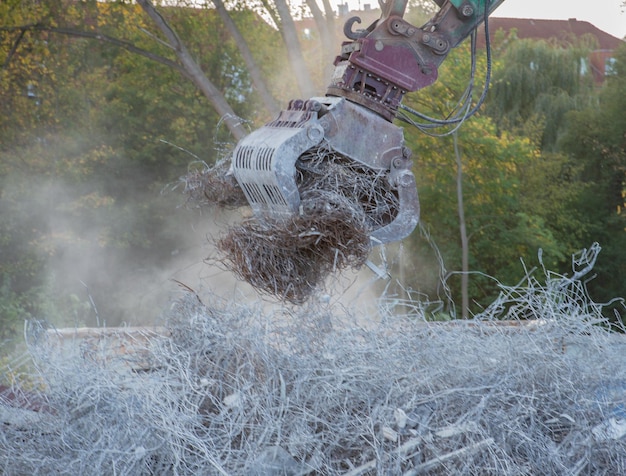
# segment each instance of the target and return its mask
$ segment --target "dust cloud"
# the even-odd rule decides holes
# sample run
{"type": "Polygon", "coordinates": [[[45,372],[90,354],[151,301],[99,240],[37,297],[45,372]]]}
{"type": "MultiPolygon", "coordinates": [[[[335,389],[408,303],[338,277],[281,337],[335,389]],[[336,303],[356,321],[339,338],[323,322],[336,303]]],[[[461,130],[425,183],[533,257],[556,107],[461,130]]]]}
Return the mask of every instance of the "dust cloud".
{"type": "MultiPolygon", "coordinates": [[[[132,326],[160,324],[162,317],[176,300],[190,292],[196,293],[200,299],[212,299],[216,296],[227,301],[256,303],[267,308],[282,306],[281,302],[269,296],[261,295],[247,283],[239,281],[220,265],[214,243],[219,234],[225,232],[229,225],[243,219],[240,212],[209,209],[200,210],[187,207],[180,190],[136,192],[131,200],[123,204],[109,203],[101,197],[103,204],[81,212],[75,184],[44,178],[35,180],[27,202],[22,203],[25,214],[17,227],[27,227],[35,221],[40,231],[28,244],[45,262],[43,281],[47,302],[42,305],[39,317],[58,327],[91,327],[128,325],[132,326]],[[124,220],[136,222],[141,227],[147,213],[143,208],[145,203],[152,203],[151,212],[161,217],[162,223],[154,240],[160,245],[144,249],[137,246],[112,245],[111,230],[117,224],[108,222],[118,215],[110,210],[116,206],[124,207],[124,220]]],[[[363,316],[375,316],[376,298],[384,287],[385,281],[365,267],[329,277],[323,290],[313,298],[325,304],[338,304],[356,309],[363,316]]],[[[140,233],[131,226],[125,234],[140,233]]],[[[379,251],[373,251],[374,259],[379,256],[379,251]]]]}

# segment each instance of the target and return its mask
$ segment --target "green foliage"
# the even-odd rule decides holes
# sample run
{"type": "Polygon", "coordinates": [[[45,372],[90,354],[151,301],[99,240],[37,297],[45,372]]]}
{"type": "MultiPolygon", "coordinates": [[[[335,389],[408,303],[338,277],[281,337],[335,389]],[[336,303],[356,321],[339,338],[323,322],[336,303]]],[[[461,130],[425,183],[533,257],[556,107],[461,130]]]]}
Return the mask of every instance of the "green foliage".
{"type": "MultiPolygon", "coordinates": [[[[483,275],[498,277],[500,281],[513,284],[519,280],[522,268],[518,259],[522,258],[527,262],[533,262],[538,248],[543,248],[551,265],[564,259],[565,247],[557,241],[542,210],[533,208],[531,204],[539,201],[538,192],[546,189],[534,189],[523,181],[528,170],[546,163],[538,154],[533,143],[526,138],[507,135],[498,136],[491,120],[477,117],[465,123],[458,133],[463,163],[463,190],[469,240],[470,269],[478,273],[470,279],[470,291],[473,301],[486,306],[497,294],[497,283],[483,275]]],[[[407,138],[413,149],[418,151],[416,169],[422,207],[422,222],[428,226],[433,240],[443,255],[448,271],[460,270],[461,254],[458,224],[453,143],[451,138],[432,138],[408,132],[407,138]]],[[[421,273],[418,264],[412,286],[431,295],[437,283],[432,272],[421,273]]],[[[429,243],[414,235],[414,245],[417,255],[430,254],[429,243]]],[[[456,298],[460,282],[452,278],[449,283],[456,298]]],[[[534,179],[547,182],[549,177],[533,176],[534,179]]]]}
{"type": "Polygon", "coordinates": [[[497,58],[493,81],[491,87],[488,111],[502,130],[520,130],[526,134],[528,125],[539,120],[542,124],[541,145],[543,150],[555,150],[557,141],[564,131],[564,116],[569,111],[583,108],[594,101],[591,71],[581,75],[585,68],[588,53],[593,49],[593,40],[585,39],[562,45],[541,40],[508,38],[506,49],[497,58]]]}
{"type": "MultiPolygon", "coordinates": [[[[523,277],[524,267],[538,266],[537,251],[542,248],[544,262],[552,268],[565,267],[568,255],[595,240],[583,230],[583,214],[575,210],[588,186],[576,179],[582,168],[562,152],[549,152],[541,147],[546,122],[533,113],[528,116],[523,126],[510,130],[495,125],[495,120],[484,116],[481,112],[463,124],[458,133],[463,165],[463,190],[469,247],[470,270],[472,274],[469,281],[471,301],[480,306],[490,303],[498,293],[497,281],[510,285],[517,283],[523,277]]],[[[451,274],[448,280],[455,301],[459,303],[460,281],[457,273],[461,268],[461,253],[453,143],[451,137],[429,137],[412,129],[406,129],[407,142],[417,155],[415,168],[422,207],[422,222],[429,230],[429,240],[416,233],[411,238],[416,265],[405,274],[411,276],[410,286],[432,296],[438,292],[438,263],[431,249],[433,243],[439,248],[445,267],[451,274]]],[[[409,100],[418,109],[443,117],[448,115],[467,83],[469,51],[460,48],[441,69],[439,82],[409,100]]],[[[477,71],[484,71],[484,58],[478,65],[477,71]]],[[[503,61],[498,67],[505,71],[509,65],[503,61]]],[[[558,93],[551,101],[558,102],[558,93]]],[[[491,103],[486,110],[494,111],[491,103]]]]}
{"type": "Polygon", "coordinates": [[[626,296],[626,286],[624,278],[626,274],[626,211],[626,126],[626,119],[624,115],[626,108],[626,46],[622,46],[616,53],[615,74],[607,78],[607,83],[601,92],[599,106],[568,114],[568,131],[561,143],[562,149],[568,153],[578,168],[574,179],[584,185],[571,212],[581,225],[582,236],[586,239],[592,237],[603,245],[604,251],[596,264],[597,277],[592,287],[595,298],[602,300],[609,300],[616,296],[626,296]]]}

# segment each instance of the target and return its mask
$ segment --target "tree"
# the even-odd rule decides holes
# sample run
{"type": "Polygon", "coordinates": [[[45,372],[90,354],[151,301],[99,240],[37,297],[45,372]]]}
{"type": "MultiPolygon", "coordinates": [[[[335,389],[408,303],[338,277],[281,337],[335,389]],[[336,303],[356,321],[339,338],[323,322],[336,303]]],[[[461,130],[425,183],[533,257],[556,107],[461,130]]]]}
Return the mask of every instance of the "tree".
{"type": "Polygon", "coordinates": [[[575,178],[583,187],[575,207],[570,212],[576,216],[581,227],[580,233],[584,239],[598,241],[603,247],[603,251],[598,260],[596,268],[597,279],[592,283],[594,294],[598,299],[609,300],[618,296],[626,296],[626,288],[624,277],[626,273],[626,254],[624,246],[626,239],[626,145],[626,120],[623,113],[626,103],[626,47],[622,46],[616,53],[615,73],[608,78],[605,86],[601,93],[598,107],[588,108],[582,111],[571,112],[568,117],[568,130],[561,144],[564,151],[568,153],[578,167],[575,178]]]}
{"type": "Polygon", "coordinates": [[[462,257],[461,258],[461,278],[462,318],[467,320],[469,309],[469,291],[468,287],[469,281],[469,246],[465,216],[465,208],[463,196],[463,173],[462,158],[459,150],[457,132],[453,132],[453,144],[456,161],[457,175],[456,181],[457,197],[457,206],[459,221],[459,227],[462,257]]]}
{"type": "Polygon", "coordinates": [[[594,39],[584,38],[575,43],[560,44],[543,40],[518,39],[514,36],[508,39],[502,54],[498,55],[487,110],[502,130],[524,130],[528,127],[532,131],[537,120],[542,123],[541,146],[543,151],[556,150],[558,139],[564,132],[566,113],[571,110],[581,109],[593,103],[594,99],[591,72],[582,75],[588,54],[594,47],[594,39]]]}
{"type": "Polygon", "coordinates": [[[280,31],[287,49],[289,59],[289,63],[297,80],[298,87],[303,98],[308,98],[314,96],[316,92],[301,51],[300,44],[293,19],[288,5],[286,0],[274,0],[275,7],[280,21],[280,31]]]}
{"type": "MultiPolygon", "coordinates": [[[[179,62],[177,63],[159,55],[138,47],[134,43],[122,40],[98,31],[88,31],[78,28],[53,26],[48,15],[43,15],[38,12],[32,12],[44,19],[44,23],[39,22],[2,28],[3,30],[19,32],[13,47],[16,50],[27,31],[34,31],[89,38],[110,43],[164,64],[177,70],[187,78],[191,80],[210,102],[215,110],[221,115],[225,123],[235,138],[240,140],[247,132],[235,112],[221,92],[205,74],[195,61],[185,45],[170,25],[148,0],[138,2],[151,18],[169,42],[168,47],[174,51],[179,62]]],[[[51,18],[53,24],[65,21],[71,17],[66,16],[61,18],[51,18]]],[[[5,63],[12,61],[13,54],[8,54],[5,63]]],[[[127,11],[133,8],[122,5],[127,11]]]]}
{"type": "Polygon", "coordinates": [[[320,35],[322,55],[321,56],[324,67],[327,72],[326,76],[330,77],[330,73],[332,73],[334,55],[336,55],[336,45],[334,15],[329,0],[323,0],[325,15],[319,7],[316,0],[307,0],[306,3],[315,21],[320,35]]]}
{"type": "MultiPolygon", "coordinates": [[[[523,271],[520,257],[530,266],[535,263],[538,249],[543,248],[546,265],[556,265],[565,259],[569,243],[558,242],[549,216],[566,210],[574,194],[571,185],[559,177],[561,156],[542,155],[538,145],[540,130],[527,137],[507,131],[499,131],[492,120],[480,112],[464,123],[453,136],[432,137],[414,129],[405,129],[407,141],[417,155],[415,169],[422,206],[422,224],[430,231],[430,239],[438,248],[450,273],[448,283],[455,299],[462,298],[463,279],[457,281],[458,272],[469,268],[468,293],[475,309],[492,301],[498,291],[498,280],[507,284],[517,284],[523,271]],[[463,217],[458,214],[461,189],[466,232],[461,234],[463,217]],[[463,263],[463,238],[467,234],[467,265],[463,263]],[[551,175],[531,174],[531,170],[537,172],[540,167],[551,175]],[[458,169],[458,158],[462,156],[462,168],[458,169]]],[[[469,68],[469,51],[462,46],[443,65],[438,83],[409,98],[408,102],[431,116],[447,117],[466,86],[469,68]]],[[[438,294],[438,264],[430,249],[431,243],[415,233],[411,238],[415,261],[413,268],[404,273],[412,278],[410,286],[432,296],[438,294]]],[[[484,68],[484,59],[480,60],[477,70],[484,68]]]]}

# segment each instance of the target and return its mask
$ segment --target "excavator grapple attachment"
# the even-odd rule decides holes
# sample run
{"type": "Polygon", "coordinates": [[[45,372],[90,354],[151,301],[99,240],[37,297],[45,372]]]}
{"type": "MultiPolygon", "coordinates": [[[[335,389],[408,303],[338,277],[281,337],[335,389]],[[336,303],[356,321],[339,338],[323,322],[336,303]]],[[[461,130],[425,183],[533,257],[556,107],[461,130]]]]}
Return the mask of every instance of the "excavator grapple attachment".
{"type": "MultiPolygon", "coordinates": [[[[414,175],[411,170],[410,152],[404,145],[403,130],[366,108],[340,97],[321,97],[303,101],[292,101],[287,110],[282,111],[277,119],[258,129],[240,141],[233,153],[232,168],[234,176],[259,220],[287,220],[307,211],[301,207],[301,198],[298,186],[300,174],[298,167],[299,159],[314,149],[323,150],[330,156],[341,156],[347,164],[352,163],[367,172],[377,183],[384,182],[386,190],[375,195],[354,188],[353,204],[370,214],[368,231],[374,245],[400,240],[412,232],[419,220],[419,205],[414,175]]],[[[343,194],[351,193],[339,178],[335,182],[343,194]]]]}

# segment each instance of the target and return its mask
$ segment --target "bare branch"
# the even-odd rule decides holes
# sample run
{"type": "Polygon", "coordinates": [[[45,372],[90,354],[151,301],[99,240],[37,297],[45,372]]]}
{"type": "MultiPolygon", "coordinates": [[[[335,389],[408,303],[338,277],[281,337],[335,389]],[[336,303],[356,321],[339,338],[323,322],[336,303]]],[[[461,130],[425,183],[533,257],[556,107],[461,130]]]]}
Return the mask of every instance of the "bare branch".
{"type": "MultiPolygon", "coordinates": [[[[0,27],[0,31],[21,31],[19,41],[27,31],[38,31],[59,34],[68,36],[86,38],[112,44],[126,50],[167,66],[179,72],[189,79],[192,79],[184,68],[178,63],[156,54],[138,47],[130,42],[106,35],[99,32],[92,32],[68,28],[54,27],[48,25],[38,24],[27,25],[12,27],[0,27]]],[[[5,68],[14,54],[19,42],[17,40],[5,64],[5,68]]]]}
{"type": "Polygon", "coordinates": [[[241,122],[218,88],[209,80],[200,67],[195,61],[177,34],[169,24],[157,10],[149,0],[137,0],[137,2],[156,24],[174,50],[183,67],[191,80],[203,93],[211,103],[218,114],[222,116],[226,125],[237,141],[243,138],[247,133],[241,122]]]}
{"type": "Polygon", "coordinates": [[[19,45],[25,34],[25,30],[22,30],[16,39],[3,65],[2,69],[6,69],[10,63],[19,45]]]}

